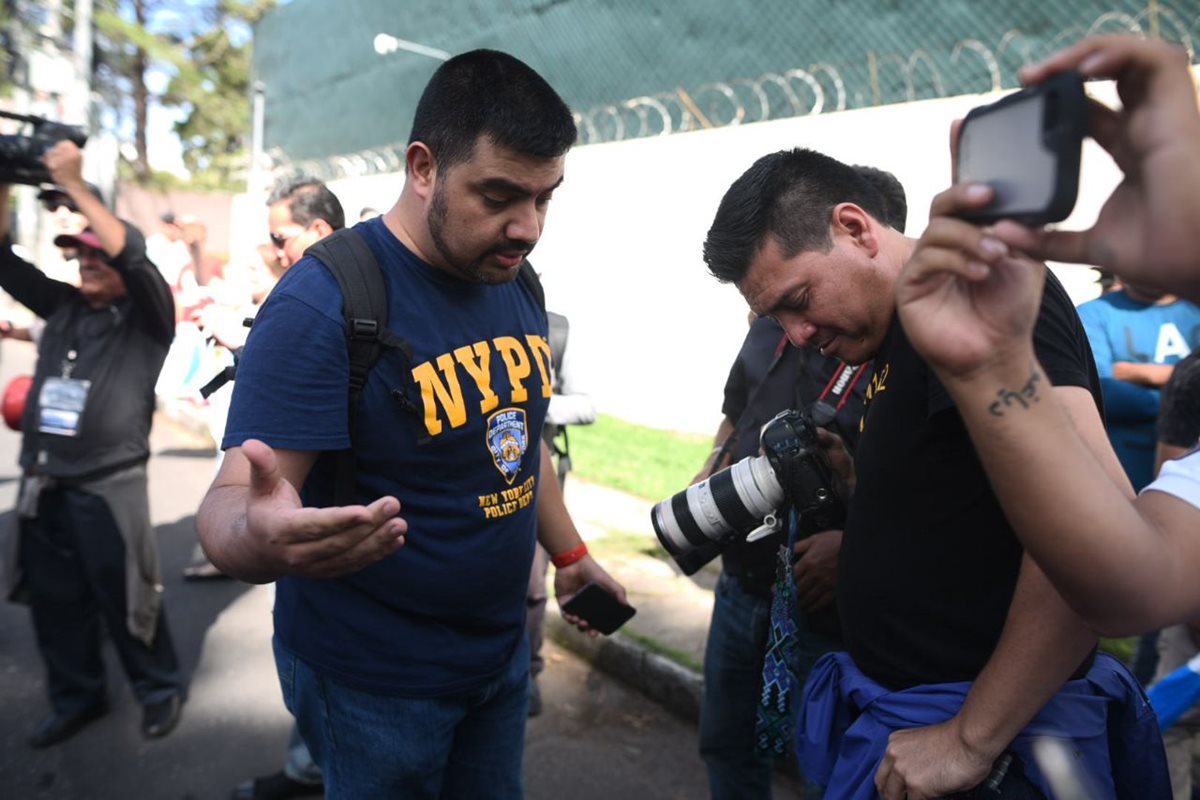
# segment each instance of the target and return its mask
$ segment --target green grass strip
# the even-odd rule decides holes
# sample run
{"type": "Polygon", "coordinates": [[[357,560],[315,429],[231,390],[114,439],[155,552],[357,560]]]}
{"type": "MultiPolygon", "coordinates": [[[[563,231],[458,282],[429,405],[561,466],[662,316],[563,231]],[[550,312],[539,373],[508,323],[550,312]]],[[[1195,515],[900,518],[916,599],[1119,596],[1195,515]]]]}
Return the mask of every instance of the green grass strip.
{"type": "Polygon", "coordinates": [[[698,673],[704,672],[701,663],[686,653],[664,644],[648,636],[639,633],[627,627],[622,629],[621,633],[639,644],[644,648],[677,664],[698,673]]]}
{"type": "Polygon", "coordinates": [[[712,448],[711,436],[663,430],[635,424],[602,413],[593,425],[569,427],[569,442],[573,474],[583,480],[618,489],[648,500],[657,501],[668,497],[685,488],[702,466],[712,448]]]}

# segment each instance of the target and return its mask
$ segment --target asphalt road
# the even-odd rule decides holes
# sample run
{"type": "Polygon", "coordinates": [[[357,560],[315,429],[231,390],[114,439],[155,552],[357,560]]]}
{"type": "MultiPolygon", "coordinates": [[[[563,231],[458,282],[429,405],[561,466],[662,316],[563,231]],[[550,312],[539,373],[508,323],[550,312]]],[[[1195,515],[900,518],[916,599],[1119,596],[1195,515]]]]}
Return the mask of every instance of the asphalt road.
{"type": "MultiPolygon", "coordinates": [[[[28,748],[24,739],[48,710],[42,670],[26,608],[0,602],[0,797],[24,800],[133,798],[194,799],[225,798],[237,782],[281,768],[290,719],[282,704],[269,647],[271,588],[228,581],[187,583],[179,576],[195,548],[194,511],[213,473],[212,453],[195,449],[195,440],[169,425],[156,425],[150,473],[152,513],[159,539],[165,579],[165,605],[176,648],[190,680],[190,695],[180,726],[164,740],[146,741],[139,734],[140,712],[110,647],[106,651],[112,712],[64,744],[37,752],[28,748]]],[[[547,641],[548,664],[541,681],[546,711],[530,722],[526,737],[525,773],[529,799],[576,798],[583,800],[699,798],[708,796],[703,766],[696,753],[696,730],[639,693],[593,669],[589,663],[547,641]]],[[[18,435],[0,427],[0,509],[11,509],[16,493],[18,435]]],[[[0,344],[0,388],[15,374],[28,371],[33,360],[28,346],[6,341],[0,344]]]]}

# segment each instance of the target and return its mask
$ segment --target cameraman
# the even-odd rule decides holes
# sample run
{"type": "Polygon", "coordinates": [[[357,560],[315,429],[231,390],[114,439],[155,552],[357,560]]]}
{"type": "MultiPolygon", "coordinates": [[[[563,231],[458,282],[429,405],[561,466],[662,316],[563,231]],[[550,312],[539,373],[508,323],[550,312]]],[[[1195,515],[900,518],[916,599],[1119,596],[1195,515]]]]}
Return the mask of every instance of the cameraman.
{"type": "MultiPolygon", "coordinates": [[[[754,542],[735,541],[722,554],[722,570],[717,584],[705,653],[700,732],[700,746],[714,800],[725,798],[770,798],[773,755],[757,751],[756,712],[761,712],[764,660],[768,645],[776,556],[784,536],[776,534],[754,542]]],[[[850,368],[837,359],[824,356],[813,347],[793,347],[774,318],[754,318],[727,380],[722,410],[725,416],[715,438],[713,451],[693,484],[736,461],[759,453],[759,432],[777,413],[789,408],[808,408],[820,400],[837,412],[827,427],[838,434],[851,453],[857,441],[870,363],[850,368]]],[[[791,665],[800,689],[818,657],[841,646],[834,601],[841,531],[824,531],[796,542],[793,569],[801,614],[796,636],[796,662],[791,665]]],[[[883,222],[903,234],[906,227],[907,201],[904,188],[893,174],[863,165],[853,168],[879,190],[884,201],[883,222]]],[[[811,784],[804,787],[806,797],[817,791],[811,784]]],[[[769,743],[783,749],[786,743],[769,743]]]]}
{"type": "MultiPolygon", "coordinates": [[[[827,800],[870,795],[873,786],[887,799],[935,797],[977,786],[1010,748],[1043,792],[1050,789],[1034,765],[1024,730],[1036,718],[1035,729],[1054,728],[1071,741],[1081,766],[1089,769],[1107,798],[1133,784],[1147,798],[1168,790],[1162,747],[1128,747],[1132,735],[1151,743],[1155,734],[1129,724],[1143,699],[1132,676],[1110,657],[1094,657],[1096,639],[1025,556],[988,483],[953,401],[913,350],[895,312],[897,278],[917,243],[881,222],[887,207],[877,189],[846,165],[808,149],[774,153],[757,161],[724,195],[705,245],[705,261],[718,279],[734,283],[756,313],[775,316],[795,345],[809,344],[850,364],[875,361],[853,467],[856,474],[840,553],[837,598],[847,652],[826,656],[813,668],[797,728],[798,754],[808,777],[828,786],[827,800]],[[1099,717],[1083,711],[1106,708],[1099,717]]],[[[1098,409],[1099,385],[1083,328],[1062,286],[1051,279],[1037,316],[1036,345],[1055,387],[1046,389],[1067,411],[1060,423],[1089,445],[1113,480],[1125,480],[1106,440],[1098,409]]]]}
{"type": "MultiPolygon", "coordinates": [[[[753,542],[734,541],[721,553],[722,569],[716,587],[704,658],[704,678],[699,740],[713,799],[770,797],[774,755],[757,751],[756,718],[762,692],[764,656],[767,651],[777,553],[787,539],[782,532],[753,542]]],[[[780,410],[808,407],[841,376],[842,362],[824,357],[813,348],[791,346],[775,319],[760,317],[753,321],[726,382],[722,410],[726,414],[714,439],[714,450],[693,484],[745,457],[759,455],[759,432],[780,410]]],[[[797,542],[794,566],[802,617],[798,626],[796,663],[791,665],[801,685],[818,657],[840,647],[833,596],[841,531],[824,531],[797,542]],[[828,624],[811,626],[813,613],[828,624]]],[[[856,442],[866,380],[865,369],[850,374],[842,405],[830,426],[851,446],[856,442]]],[[[804,796],[815,796],[816,787],[806,786],[804,796]]]]}
{"type": "Polygon", "coordinates": [[[17,510],[19,532],[5,552],[5,581],[6,597],[30,603],[53,711],[27,741],[37,749],[63,741],[108,711],[100,646],[103,621],[143,710],[142,733],[149,738],[166,735],[178,722],[184,686],[161,604],[161,584],[155,540],[149,514],[146,472],[154,400],[153,387],[172,338],[174,311],[169,288],[145,255],[142,234],[114,216],[88,188],[81,177],[82,153],[75,144],[62,140],[42,157],[50,175],[87,219],[90,227],[79,233],[58,235],[54,244],[78,250],[80,287],[53,280],[13,253],[8,235],[9,187],[0,185],[0,286],[47,323],[39,342],[34,379],[23,414],[20,462],[23,475],[17,510]]]}

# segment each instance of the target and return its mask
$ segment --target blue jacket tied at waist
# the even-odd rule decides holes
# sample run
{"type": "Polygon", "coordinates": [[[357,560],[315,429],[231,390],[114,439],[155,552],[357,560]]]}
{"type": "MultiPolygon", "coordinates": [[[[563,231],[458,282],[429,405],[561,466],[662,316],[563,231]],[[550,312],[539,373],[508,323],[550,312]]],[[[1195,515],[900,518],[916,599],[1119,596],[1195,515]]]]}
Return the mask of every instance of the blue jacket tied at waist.
{"type": "MultiPolygon", "coordinates": [[[[828,788],[825,800],[869,800],[877,796],[873,781],[892,731],[931,725],[948,720],[958,712],[972,684],[968,682],[923,685],[892,692],[864,675],[846,652],[826,654],[816,664],[806,684],[796,730],[797,758],[806,777],[828,788]]],[[[1022,760],[1027,775],[1048,797],[1053,795],[1032,754],[1033,740],[1043,736],[1069,740],[1069,749],[1097,800],[1169,800],[1171,793],[1162,740],[1154,712],[1136,679],[1113,657],[1100,653],[1085,678],[1068,682],[1049,701],[1008,748],[1022,760]]]]}

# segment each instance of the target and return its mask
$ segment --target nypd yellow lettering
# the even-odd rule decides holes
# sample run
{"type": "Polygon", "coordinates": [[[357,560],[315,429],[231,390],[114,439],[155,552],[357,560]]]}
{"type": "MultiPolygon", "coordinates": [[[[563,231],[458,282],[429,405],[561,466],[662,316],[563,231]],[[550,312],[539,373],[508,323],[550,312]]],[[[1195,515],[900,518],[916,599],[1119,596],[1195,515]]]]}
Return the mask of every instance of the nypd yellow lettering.
{"type": "Polygon", "coordinates": [[[454,365],[454,360],[450,354],[442,354],[436,359],[437,365],[436,371],[431,362],[426,362],[412,369],[413,379],[420,385],[424,412],[425,425],[430,435],[435,436],[442,432],[442,423],[438,418],[438,405],[443,409],[451,427],[457,427],[465,423],[467,418],[461,388],[454,365]],[[438,376],[439,371],[444,378],[444,383],[438,376]]]}
{"type": "Polygon", "coordinates": [[[519,510],[529,507],[533,502],[536,496],[534,492],[535,482],[534,477],[529,477],[519,486],[499,492],[480,496],[479,500],[485,519],[495,519],[507,516],[519,510]]]}
{"type": "Polygon", "coordinates": [[[525,349],[519,340],[512,337],[504,336],[493,339],[493,344],[507,367],[508,376],[511,388],[511,396],[512,402],[517,403],[527,401],[528,393],[523,384],[524,379],[531,374],[532,368],[525,349]]]}
{"type": "Polygon", "coordinates": [[[513,404],[529,400],[529,381],[536,363],[541,397],[548,398],[552,395],[552,379],[549,346],[544,336],[529,334],[524,341],[510,335],[462,346],[413,367],[411,373],[421,392],[424,425],[430,436],[440,435],[447,423],[452,430],[466,424],[468,417],[461,381],[465,380],[480,392],[479,414],[487,414],[498,408],[503,400],[499,374],[507,378],[513,404]],[[497,374],[502,363],[504,371],[497,374]],[[459,366],[464,374],[460,377],[459,366]]]}
{"type": "Polygon", "coordinates": [[[542,381],[542,397],[549,398],[552,394],[552,364],[550,347],[546,338],[528,333],[525,338],[530,347],[542,381]]]}
{"type": "Polygon", "coordinates": [[[473,345],[457,348],[454,352],[455,357],[473,379],[481,394],[480,412],[486,414],[498,406],[500,402],[499,398],[490,386],[490,350],[487,342],[477,342],[473,345]]]}

